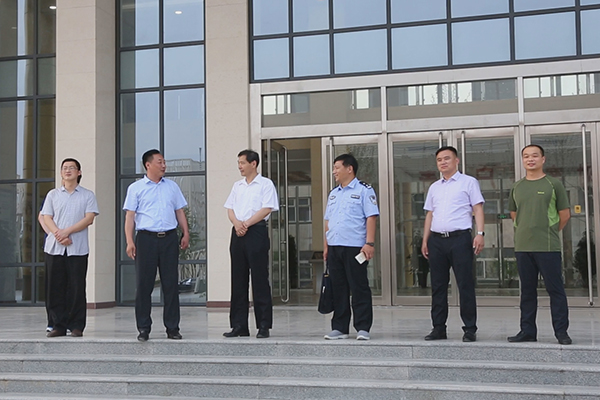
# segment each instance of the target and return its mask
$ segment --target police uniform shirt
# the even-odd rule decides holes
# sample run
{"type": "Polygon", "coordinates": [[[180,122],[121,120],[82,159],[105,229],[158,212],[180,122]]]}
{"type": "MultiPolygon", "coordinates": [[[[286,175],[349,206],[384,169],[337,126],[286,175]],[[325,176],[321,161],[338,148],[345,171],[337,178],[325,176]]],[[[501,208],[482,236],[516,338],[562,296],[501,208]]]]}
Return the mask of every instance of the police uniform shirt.
{"type": "Polygon", "coordinates": [[[324,219],[328,221],[328,231],[326,232],[327,244],[333,246],[361,247],[365,245],[367,232],[366,227],[366,221],[369,216],[379,216],[376,195],[374,189],[369,185],[354,178],[346,187],[338,186],[331,191],[329,195],[324,219]]]}
{"type": "MultiPolygon", "coordinates": [[[[271,180],[259,174],[248,184],[245,178],[235,182],[229,195],[224,205],[225,209],[233,209],[236,218],[240,221],[246,221],[263,208],[268,208],[272,210],[279,210],[279,202],[275,186],[271,180]]],[[[264,219],[266,222],[269,218],[268,214],[264,219]]]]}

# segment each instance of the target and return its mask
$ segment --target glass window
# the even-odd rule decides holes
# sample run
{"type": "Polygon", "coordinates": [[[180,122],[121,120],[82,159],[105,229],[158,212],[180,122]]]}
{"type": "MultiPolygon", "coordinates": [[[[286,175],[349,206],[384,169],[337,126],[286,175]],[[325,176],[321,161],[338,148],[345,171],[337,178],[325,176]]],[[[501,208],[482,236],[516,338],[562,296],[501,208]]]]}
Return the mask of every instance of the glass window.
{"type": "Polygon", "coordinates": [[[32,96],[34,91],[33,80],[33,60],[19,60],[17,61],[8,61],[0,62],[0,80],[2,83],[0,86],[0,97],[32,96]]]}
{"type": "Polygon", "coordinates": [[[121,0],[121,16],[120,20],[121,46],[126,47],[154,44],[158,43],[159,39],[159,4],[158,0],[121,0]]]}
{"type": "Polygon", "coordinates": [[[35,39],[34,29],[35,27],[35,0],[26,0],[16,1],[12,1],[0,1],[0,15],[2,19],[0,26],[0,57],[12,56],[32,54],[36,51],[34,45],[35,39]]]}
{"type": "Polygon", "coordinates": [[[43,54],[56,53],[56,0],[40,0],[38,8],[38,53],[43,54]]]}
{"type": "MultiPolygon", "coordinates": [[[[184,250],[180,250],[179,257],[180,260],[206,260],[206,214],[205,191],[206,189],[205,176],[179,176],[177,177],[169,177],[178,184],[188,204],[184,209],[190,232],[190,240],[188,249],[184,250]]],[[[172,171],[171,165],[171,161],[167,159],[167,172],[172,171]]]]}
{"type": "Polygon", "coordinates": [[[288,47],[289,41],[287,38],[280,39],[258,40],[254,41],[254,79],[266,79],[285,78],[289,77],[289,51],[288,47]]]}
{"type": "Polygon", "coordinates": [[[204,171],[205,149],[204,143],[205,131],[204,115],[205,111],[203,87],[194,89],[164,91],[164,155],[167,162],[167,173],[190,171],[204,171]]]}
{"type": "Polygon", "coordinates": [[[583,54],[593,54],[600,53],[600,31],[600,10],[590,10],[588,11],[581,11],[581,29],[582,51],[583,54]]]}
{"type": "Polygon", "coordinates": [[[0,179],[28,179],[33,178],[32,164],[33,156],[33,125],[32,121],[35,116],[33,113],[33,101],[27,100],[28,101],[8,102],[0,102],[0,147],[1,151],[0,162],[0,179]]]}
{"type": "Polygon", "coordinates": [[[460,17],[504,13],[508,13],[509,9],[508,0],[483,1],[481,0],[451,0],[451,13],[453,18],[460,17]]]}
{"type": "Polygon", "coordinates": [[[253,34],[257,36],[260,35],[286,33],[289,31],[288,26],[288,0],[252,0],[253,10],[253,34]]]}
{"type": "Polygon", "coordinates": [[[184,1],[178,0],[164,0],[163,11],[164,24],[163,31],[163,39],[165,43],[188,41],[196,41],[204,39],[204,0],[188,0],[184,1]]]}
{"type": "MultiPolygon", "coordinates": [[[[0,282],[4,283],[0,287],[0,303],[27,303],[32,302],[32,267],[5,267],[0,269],[0,282]]],[[[14,244],[10,242],[0,248],[0,252],[5,248],[13,250],[20,251],[19,244],[14,244]],[[10,248],[11,244],[15,246],[10,248]]]]}
{"type": "Polygon", "coordinates": [[[542,9],[548,9],[564,7],[571,7],[575,5],[575,0],[514,0],[514,8],[516,12],[523,11],[542,9]]]}
{"type": "Polygon", "coordinates": [[[38,95],[54,95],[56,91],[56,60],[53,56],[52,58],[44,58],[38,59],[38,95]]]}
{"type": "Polygon", "coordinates": [[[130,51],[121,53],[121,72],[120,77],[122,89],[142,88],[149,87],[155,87],[159,85],[159,49],[150,49],[148,50],[130,51]]]}
{"type": "Polygon", "coordinates": [[[38,147],[37,158],[38,162],[37,169],[37,174],[39,178],[54,178],[55,146],[55,130],[56,124],[55,99],[43,99],[38,101],[38,108],[37,112],[38,126],[37,149],[38,147]]]}
{"type": "Polygon", "coordinates": [[[326,75],[330,73],[329,42],[329,35],[316,35],[316,36],[294,37],[294,76],[326,75]]]}
{"type": "Polygon", "coordinates": [[[329,29],[329,2],[321,0],[293,0],[293,28],[294,32],[299,32],[329,29]]]}
{"type": "Polygon", "coordinates": [[[333,0],[333,6],[334,28],[342,28],[384,24],[386,23],[386,0],[333,0]]]}
{"type": "Polygon", "coordinates": [[[600,4],[600,0],[580,0],[580,4],[583,6],[587,5],[600,4]]]}
{"type": "Polygon", "coordinates": [[[430,25],[392,29],[392,68],[396,69],[439,66],[448,64],[447,49],[447,33],[446,24],[441,24],[437,25],[430,25]]]}
{"type": "Polygon", "coordinates": [[[515,18],[515,37],[516,59],[520,60],[525,59],[567,56],[576,54],[575,23],[575,12],[561,13],[529,16],[515,18]]]}
{"type": "Polygon", "coordinates": [[[387,31],[383,30],[377,30],[334,34],[334,43],[335,73],[347,73],[387,70],[387,31]]]}
{"type": "Polygon", "coordinates": [[[164,85],[170,85],[197,84],[204,83],[204,45],[191,46],[168,48],[164,48],[164,85]]]}
{"type": "Polygon", "coordinates": [[[452,51],[454,64],[469,64],[483,62],[489,62],[506,61],[510,60],[510,46],[509,23],[509,19],[493,19],[489,20],[457,23],[452,23],[452,51]]]}
{"type": "Polygon", "coordinates": [[[391,0],[391,23],[397,23],[418,21],[438,19],[446,19],[446,0],[421,0],[417,1],[411,0],[391,0]]]}
{"type": "Polygon", "coordinates": [[[144,92],[142,93],[127,93],[121,95],[120,115],[121,149],[121,169],[123,174],[144,173],[144,168],[141,161],[142,156],[145,151],[155,148],[160,149],[159,92],[144,92]]]}

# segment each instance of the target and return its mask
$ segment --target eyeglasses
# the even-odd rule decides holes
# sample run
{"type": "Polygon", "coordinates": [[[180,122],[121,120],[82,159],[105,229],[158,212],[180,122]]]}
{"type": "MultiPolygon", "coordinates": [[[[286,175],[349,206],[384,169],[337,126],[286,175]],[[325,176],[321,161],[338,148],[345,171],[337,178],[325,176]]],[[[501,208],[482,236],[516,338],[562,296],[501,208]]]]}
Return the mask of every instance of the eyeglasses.
{"type": "Polygon", "coordinates": [[[73,166],[64,166],[66,167],[62,167],[62,171],[73,171],[77,170],[77,167],[73,166]]]}

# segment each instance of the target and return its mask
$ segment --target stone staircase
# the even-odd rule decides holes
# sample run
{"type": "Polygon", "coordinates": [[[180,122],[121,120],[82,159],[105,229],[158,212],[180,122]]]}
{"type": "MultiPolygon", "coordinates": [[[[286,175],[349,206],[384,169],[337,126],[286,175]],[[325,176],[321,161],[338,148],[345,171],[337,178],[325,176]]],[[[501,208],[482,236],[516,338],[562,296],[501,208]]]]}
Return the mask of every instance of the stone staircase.
{"type": "Polygon", "coordinates": [[[513,344],[494,342],[465,343],[449,341],[433,342],[395,342],[342,340],[333,342],[321,341],[262,340],[248,339],[190,341],[152,340],[144,344],[136,341],[64,338],[37,340],[0,340],[0,400],[83,399],[124,399],[147,400],[167,397],[172,400],[209,399],[394,399],[528,400],[553,399],[583,400],[600,399],[600,347],[535,343],[513,344]]]}

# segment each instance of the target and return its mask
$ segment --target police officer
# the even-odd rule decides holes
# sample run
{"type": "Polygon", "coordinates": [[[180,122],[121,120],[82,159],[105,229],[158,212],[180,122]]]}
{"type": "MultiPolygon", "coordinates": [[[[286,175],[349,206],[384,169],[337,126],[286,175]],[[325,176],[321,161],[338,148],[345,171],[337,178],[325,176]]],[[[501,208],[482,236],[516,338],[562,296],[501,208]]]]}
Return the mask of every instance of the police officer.
{"type": "Polygon", "coordinates": [[[379,214],[376,195],[372,187],[356,178],[358,163],[353,155],[343,154],[334,159],[333,173],[336,181],[339,185],[330,192],[324,218],[326,234],[324,246],[324,259],[327,263],[333,286],[334,310],[332,321],[332,331],[324,337],[329,340],[348,338],[351,314],[350,301],[350,294],[352,294],[352,311],[354,315],[354,327],[357,331],[357,340],[369,340],[373,317],[372,300],[367,273],[368,261],[374,256],[375,248],[376,219],[379,214]]]}

